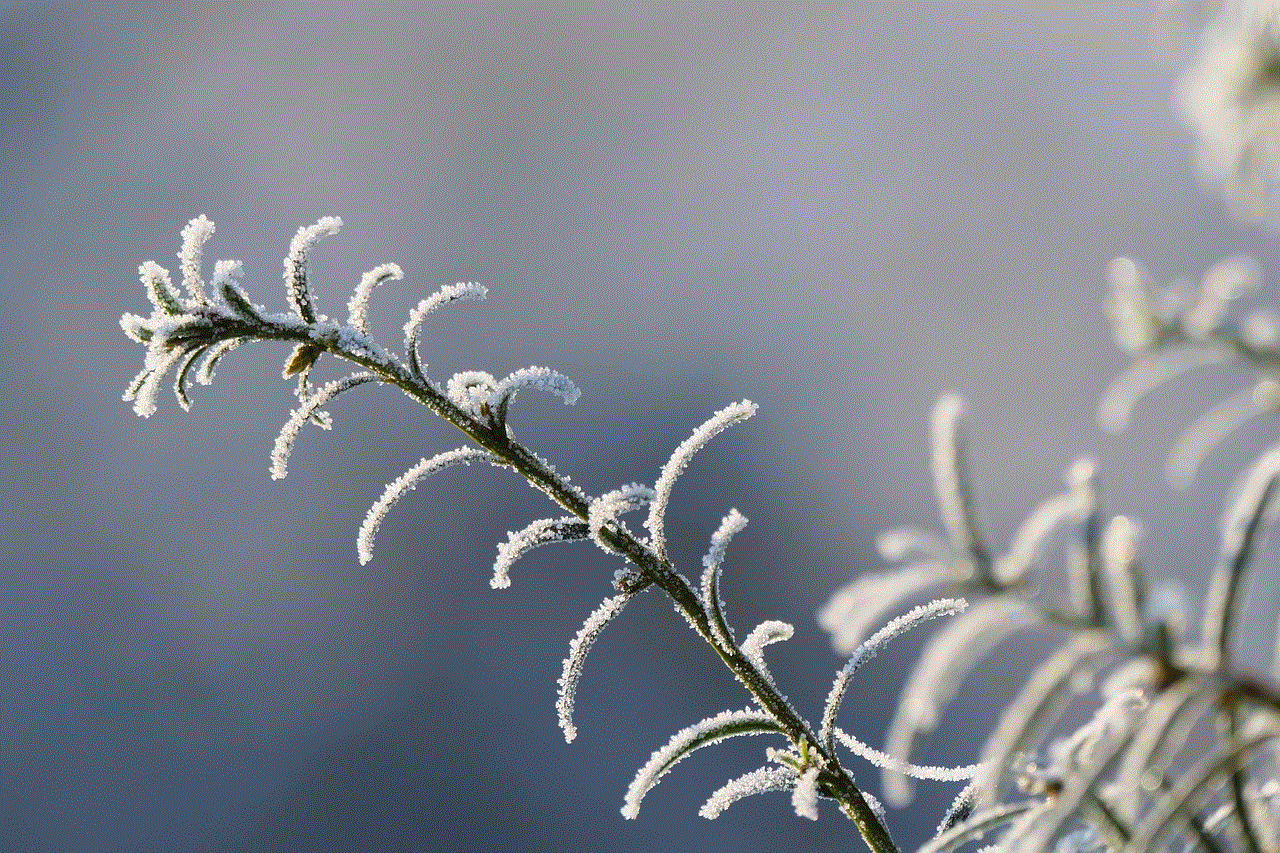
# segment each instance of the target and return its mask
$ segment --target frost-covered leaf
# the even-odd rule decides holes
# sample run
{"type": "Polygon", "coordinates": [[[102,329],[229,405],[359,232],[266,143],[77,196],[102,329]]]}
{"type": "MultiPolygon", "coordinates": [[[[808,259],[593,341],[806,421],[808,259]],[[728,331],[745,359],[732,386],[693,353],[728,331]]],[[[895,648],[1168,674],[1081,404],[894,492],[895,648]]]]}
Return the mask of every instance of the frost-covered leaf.
{"type": "Polygon", "coordinates": [[[929,765],[918,765],[901,761],[893,756],[875,749],[836,726],[834,732],[836,739],[854,754],[885,770],[920,780],[949,781],[961,781],[971,779],[980,771],[981,765],[977,764],[949,767],[929,765]]]}
{"type": "Polygon", "coordinates": [[[835,719],[851,678],[861,666],[877,655],[890,639],[928,620],[945,615],[952,615],[963,611],[967,606],[965,599],[937,599],[925,605],[921,605],[891,621],[859,646],[836,677],[825,703],[820,737],[830,752],[834,750],[835,719]]]}
{"type": "Polygon", "coordinates": [[[592,612],[571,642],[569,656],[564,660],[562,673],[558,683],[559,687],[556,705],[558,721],[568,743],[576,737],[576,728],[572,719],[577,685],[580,679],[586,656],[594,642],[604,628],[622,609],[631,597],[632,593],[622,593],[605,600],[592,612]]]}
{"type": "Polygon", "coordinates": [[[466,299],[484,299],[487,293],[487,288],[475,282],[467,282],[443,287],[422,301],[410,311],[409,318],[404,327],[405,342],[404,348],[413,372],[420,377],[424,374],[418,353],[418,349],[421,327],[427,316],[443,305],[455,301],[466,299]]]}
{"type": "Polygon", "coordinates": [[[203,245],[215,231],[215,224],[202,214],[188,222],[182,232],[182,248],[178,255],[183,275],[183,283],[193,301],[202,304],[208,303],[208,297],[204,290],[204,285],[201,275],[203,245]]]}
{"type": "Polygon", "coordinates": [[[967,439],[964,428],[964,401],[958,394],[948,393],[939,398],[932,413],[932,470],[937,500],[944,525],[956,551],[971,555],[984,572],[989,565],[991,552],[980,524],[969,465],[967,439]]]}
{"type": "Polygon", "coordinates": [[[766,620],[755,627],[744,640],[740,647],[741,652],[754,663],[761,674],[772,683],[772,676],[763,657],[763,648],[768,645],[789,639],[794,635],[794,628],[791,624],[776,620],[766,620]]]}
{"type": "Polygon", "coordinates": [[[290,418],[282,428],[276,440],[272,455],[272,479],[281,479],[286,476],[288,459],[295,441],[303,425],[314,416],[317,411],[340,393],[353,387],[378,379],[373,373],[361,372],[342,379],[329,382],[294,410],[290,418]]]}
{"type": "Polygon", "coordinates": [[[666,508],[675,482],[695,454],[713,438],[728,427],[745,420],[756,412],[758,406],[747,399],[721,409],[694,431],[692,435],[678,446],[662,469],[654,487],[654,498],[650,505],[650,513],[645,524],[651,535],[652,548],[660,555],[665,555],[664,520],[666,508]]]}
{"type": "Polygon", "coordinates": [[[638,814],[640,803],[644,796],[672,766],[699,748],[733,736],[772,733],[781,733],[778,723],[767,713],[752,709],[726,711],[701,721],[678,732],[662,747],[654,752],[647,763],[639,770],[628,790],[622,811],[625,818],[634,819],[638,814]]]}
{"type": "Polygon", "coordinates": [[[348,324],[363,333],[368,335],[367,318],[368,302],[375,287],[389,280],[399,280],[403,278],[403,273],[400,267],[393,263],[385,263],[365,273],[348,303],[348,324]]]}
{"type": "Polygon", "coordinates": [[[282,370],[282,377],[286,378],[308,372],[319,357],[324,351],[320,346],[312,342],[303,342],[296,345],[289,358],[285,363],[282,370]]]}
{"type": "Polygon", "coordinates": [[[1221,554],[1205,602],[1205,613],[1202,634],[1206,652],[1218,663],[1228,661],[1232,631],[1241,605],[1241,586],[1254,553],[1265,539],[1268,527],[1272,524],[1279,508],[1275,499],[1280,479],[1280,443],[1266,450],[1242,477],[1234,500],[1223,514],[1221,525],[1222,537],[1221,554]]]}
{"type": "MultiPolygon", "coordinates": [[[[1180,437],[1168,455],[1165,472],[1166,478],[1172,487],[1180,490],[1188,488],[1194,480],[1204,460],[1213,449],[1255,417],[1274,409],[1274,405],[1256,385],[1237,393],[1207,410],[1194,420],[1180,437]]],[[[1272,380],[1263,380],[1265,389],[1271,384],[1272,380]]]]}
{"type": "Polygon", "coordinates": [[[149,350],[146,365],[123,395],[124,401],[133,401],[135,413],[143,417],[149,417],[157,411],[157,396],[165,374],[186,357],[187,349],[177,347],[167,350],[153,345],[149,350]]]}
{"type": "Polygon", "coordinates": [[[1012,849],[1026,853],[1050,849],[1085,810],[1091,808],[1104,798],[1105,777],[1116,766],[1133,737],[1134,728],[1147,704],[1140,691],[1129,691],[1109,699],[1089,722],[1070,736],[1055,744],[1051,750],[1051,762],[1048,772],[1058,781],[1051,808],[1042,811],[1026,824],[1012,849]]]}
{"type": "Polygon", "coordinates": [[[498,381],[491,375],[483,371],[469,370],[456,373],[448,380],[446,388],[449,398],[460,408],[476,417],[485,417],[485,410],[498,381]]]}
{"type": "Polygon", "coordinates": [[[202,385],[211,385],[215,370],[221,359],[228,353],[243,344],[248,339],[244,338],[231,338],[221,341],[208,349],[205,358],[197,370],[196,381],[202,385]]]}
{"type": "Polygon", "coordinates": [[[1064,494],[1055,495],[1042,503],[1022,522],[1007,552],[995,563],[995,571],[1001,583],[1008,586],[1020,583],[1043,556],[1048,541],[1052,535],[1066,524],[1081,521],[1091,512],[1096,501],[1090,499],[1090,491],[1077,483],[1064,494]]]}
{"type": "Polygon", "coordinates": [[[191,405],[187,392],[189,374],[196,362],[210,347],[199,347],[189,351],[185,358],[175,372],[174,393],[183,411],[190,411],[191,405]]]}
{"type": "Polygon", "coordinates": [[[588,523],[591,539],[603,550],[613,553],[615,549],[604,540],[602,533],[605,528],[620,523],[618,519],[622,514],[641,508],[653,499],[654,493],[650,487],[637,483],[632,483],[606,493],[590,502],[588,514],[588,523]]]}
{"type": "Polygon", "coordinates": [[[312,302],[307,280],[307,266],[309,254],[321,237],[336,234],[342,226],[341,218],[331,216],[321,218],[313,225],[300,227],[291,242],[288,254],[284,260],[284,277],[290,304],[301,319],[308,323],[316,323],[317,317],[312,302]]]}
{"type": "Polygon", "coordinates": [[[242,319],[247,321],[260,323],[264,321],[261,311],[250,300],[245,292],[233,281],[229,279],[220,279],[215,275],[215,284],[222,299],[230,310],[242,319]]]}
{"type": "Polygon", "coordinates": [[[510,586],[510,570],[514,562],[534,547],[551,542],[567,542],[583,540],[589,537],[588,524],[573,516],[554,519],[543,519],[535,521],[518,531],[509,532],[507,541],[498,545],[498,553],[490,585],[494,588],[505,588],[510,586]]]}
{"type": "MultiPolygon", "coordinates": [[[[943,712],[970,671],[985,659],[992,649],[1011,634],[1028,626],[1031,621],[1031,612],[1023,600],[1007,597],[998,597],[979,602],[941,626],[924,645],[902,687],[894,717],[886,735],[887,752],[894,761],[907,764],[913,759],[916,746],[923,734],[935,730],[943,712]]],[[[892,805],[905,806],[912,800],[912,789],[908,777],[887,764],[883,774],[882,793],[892,805]]]]}
{"type": "Polygon", "coordinates": [[[386,514],[394,504],[429,475],[456,464],[466,464],[478,460],[485,460],[496,464],[498,459],[488,452],[474,447],[463,447],[437,454],[430,458],[425,458],[387,486],[378,500],[370,507],[360,528],[357,541],[359,560],[362,565],[371,561],[375,536],[386,514]]]}
{"type": "Polygon", "coordinates": [[[725,616],[723,602],[720,597],[719,586],[722,565],[727,547],[733,535],[745,527],[747,520],[737,509],[731,509],[711,538],[711,544],[707,554],[703,558],[704,571],[701,580],[701,595],[704,607],[707,611],[714,638],[725,649],[731,648],[734,642],[732,629],[725,616]]]}
{"type": "Polygon", "coordinates": [[[1045,806],[1038,800],[1028,800],[1016,803],[1003,803],[977,811],[972,811],[967,818],[946,828],[919,849],[918,853],[939,853],[952,850],[970,841],[984,838],[987,834],[1000,827],[1025,819],[1045,806]]]}
{"type": "Polygon", "coordinates": [[[545,391],[561,397],[566,405],[573,405],[580,396],[580,389],[567,377],[557,372],[544,367],[531,366],[514,372],[510,374],[496,384],[490,395],[489,406],[496,413],[499,423],[505,422],[508,408],[511,400],[520,388],[533,388],[545,391]]]}
{"type": "Polygon", "coordinates": [[[1097,419],[1100,426],[1107,431],[1118,433],[1128,428],[1134,407],[1150,393],[1179,377],[1196,369],[1225,362],[1228,357],[1226,351],[1200,346],[1181,346],[1162,350],[1136,362],[1118,376],[1104,392],[1099,405],[1097,419]]]}
{"type": "Polygon", "coordinates": [[[156,310],[172,316],[182,314],[186,310],[182,303],[181,295],[172,284],[169,271],[154,261],[148,261],[139,266],[139,276],[146,289],[149,298],[156,310]]]}
{"type": "Polygon", "coordinates": [[[1107,525],[1102,537],[1102,566],[1107,579],[1108,609],[1120,637],[1127,643],[1134,644],[1140,640],[1143,630],[1141,618],[1146,593],[1145,586],[1137,556],[1137,545],[1140,535],[1140,527],[1127,516],[1114,516],[1107,525]]]}
{"type": "Polygon", "coordinates": [[[912,564],[890,571],[863,575],[838,590],[818,612],[817,621],[831,636],[832,645],[836,652],[845,655],[851,654],[866,638],[876,626],[883,624],[890,613],[900,612],[902,605],[909,599],[923,596],[926,592],[956,581],[955,574],[945,562],[927,561],[912,564]]]}
{"type": "Polygon", "coordinates": [[[796,785],[799,775],[793,768],[783,766],[779,767],[766,766],[750,772],[734,779],[715,791],[698,811],[700,816],[709,819],[715,819],[730,805],[738,800],[751,795],[773,791],[783,791],[790,790],[796,785]]]}

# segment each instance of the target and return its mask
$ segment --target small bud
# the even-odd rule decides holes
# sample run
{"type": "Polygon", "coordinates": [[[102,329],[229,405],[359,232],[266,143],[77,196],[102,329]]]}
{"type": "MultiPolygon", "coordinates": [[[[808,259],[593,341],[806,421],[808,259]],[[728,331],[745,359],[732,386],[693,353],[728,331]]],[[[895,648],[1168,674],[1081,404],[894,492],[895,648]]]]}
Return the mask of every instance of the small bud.
{"type": "Polygon", "coordinates": [[[324,351],[317,345],[309,342],[297,345],[283,369],[283,377],[287,378],[309,369],[324,351]]]}

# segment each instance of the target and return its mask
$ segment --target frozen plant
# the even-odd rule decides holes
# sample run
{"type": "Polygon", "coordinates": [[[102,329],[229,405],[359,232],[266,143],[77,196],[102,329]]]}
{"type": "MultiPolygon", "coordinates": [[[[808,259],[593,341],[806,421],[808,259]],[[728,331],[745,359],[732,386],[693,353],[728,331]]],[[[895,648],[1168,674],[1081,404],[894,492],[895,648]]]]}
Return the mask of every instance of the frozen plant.
{"type": "MultiPolygon", "coordinates": [[[[897,853],[884,807],[854,777],[855,758],[879,767],[892,806],[911,802],[911,779],[939,780],[961,788],[925,851],[950,850],[991,837],[1006,851],[1134,850],[1280,851],[1274,747],[1280,736],[1280,698],[1274,680],[1237,671],[1233,651],[1250,565],[1275,510],[1280,471],[1280,448],[1260,457],[1224,516],[1220,553],[1198,634],[1188,631],[1189,608],[1145,576],[1136,522],[1104,513],[1093,463],[1083,459],[1067,470],[1065,491],[1036,506],[1006,548],[997,549],[985,531],[970,475],[962,398],[944,394],[933,411],[932,472],[946,536],[905,528],[882,535],[879,549],[900,568],[859,578],[832,598],[819,617],[846,659],[816,717],[808,720],[786,697],[765,660],[766,646],[793,637],[793,625],[769,619],[739,637],[721,602],[722,568],[745,517],[731,509],[713,534],[699,576],[684,574],[667,553],[663,524],[673,488],[692,457],[718,433],[751,417],[757,406],[746,399],[718,410],[675,450],[654,479],[589,496],[519,440],[508,426],[513,398],[522,389],[541,389],[574,404],[580,392],[570,379],[546,367],[521,368],[500,379],[481,371],[461,371],[442,384],[428,377],[419,353],[424,326],[447,303],[485,297],[485,287],[469,282],[442,288],[410,310],[400,353],[373,340],[365,323],[367,304],[377,284],[402,276],[395,264],[380,265],[357,282],[343,322],[318,314],[308,284],[307,259],[319,240],[342,225],[332,216],[297,231],[283,266],[290,312],[271,313],[242,290],[240,262],[218,260],[206,284],[201,255],[215,225],[201,215],[182,231],[180,290],[167,270],[150,260],[139,268],[153,312],[122,317],[123,330],[147,348],[144,367],[124,394],[141,416],[156,411],[158,390],[170,375],[179,404],[187,408],[190,381],[208,384],[219,358],[246,341],[283,340],[295,344],[282,373],[297,377],[298,406],[279,434],[272,455],[272,477],[285,477],[292,445],[309,422],[329,429],[328,406],[346,389],[370,382],[394,386],[458,428],[470,443],[425,458],[389,485],[358,527],[357,552],[362,563],[371,559],[380,522],[402,496],[436,470],[478,461],[516,471],[559,506],[554,515],[532,521],[499,545],[491,585],[509,587],[511,566],[527,551],[545,543],[587,541],[623,560],[614,588],[568,645],[556,708],[567,741],[575,738],[575,694],[591,644],[632,598],[656,586],[743,685],[753,705],[711,716],[676,733],[638,772],[623,800],[622,814],[637,818],[643,798],[674,765],[701,747],[738,735],[769,735],[763,763],[712,793],[700,812],[710,819],[751,793],[786,791],[797,815],[817,820],[822,801],[835,802],[875,853],[897,853]],[[1036,630],[1057,644],[1001,712],[978,760],[962,768],[918,765],[916,753],[968,673],[1014,632],[1036,630]],[[840,711],[860,668],[896,636],[934,620],[942,621],[906,680],[883,752],[839,727],[840,711]],[[356,373],[316,386],[311,374],[324,355],[356,365],[356,373]],[[1065,596],[1050,595],[1049,572],[1060,565],[1067,579],[1065,596]],[[1083,726],[1055,725],[1072,703],[1086,712],[1083,726]],[[647,512],[638,533],[623,518],[632,511],[647,512]]],[[[1198,300],[1180,304],[1154,294],[1132,264],[1113,266],[1113,312],[1118,338],[1153,374],[1120,382],[1106,409],[1121,423],[1139,395],[1182,368],[1214,359],[1180,355],[1183,349],[1247,359],[1270,377],[1280,363],[1280,354],[1227,322],[1224,302],[1253,280],[1246,264],[1229,265],[1211,275],[1198,300]]]]}
{"type": "Polygon", "coordinates": [[[1198,57],[1184,75],[1177,99],[1184,117],[1197,135],[1197,157],[1201,177],[1207,185],[1221,189],[1234,213],[1245,220],[1280,224],[1277,187],[1280,182],[1280,4],[1273,0],[1226,0],[1214,21],[1201,34],[1198,57]]]}

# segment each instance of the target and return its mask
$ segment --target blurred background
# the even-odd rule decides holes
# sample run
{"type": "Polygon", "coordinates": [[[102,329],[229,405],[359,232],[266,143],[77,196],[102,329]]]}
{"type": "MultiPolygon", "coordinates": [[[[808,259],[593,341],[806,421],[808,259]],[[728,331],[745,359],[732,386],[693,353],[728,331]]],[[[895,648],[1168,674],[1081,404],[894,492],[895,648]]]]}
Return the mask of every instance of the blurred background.
{"type": "MultiPolygon", "coordinates": [[[[149,312],[136,267],[149,258],[175,269],[181,226],[202,212],[218,223],[204,257],[243,259],[250,295],[283,311],[281,259],[296,228],[331,214],[345,224],[312,255],[311,279],[320,309],[338,317],[362,272],[394,260],[407,274],[374,295],[374,335],[397,347],[408,308],[445,283],[481,280],[491,296],[433,316],[423,351],[431,374],[551,365],[584,388],[577,406],[525,393],[512,410],[518,435],[592,493],[653,478],[671,450],[714,410],[749,396],[761,413],[713,442],[678,485],[668,524],[675,558],[695,574],[708,537],[731,506],[752,520],[731,546],[724,594],[740,632],[766,617],[794,622],[797,636],[768,655],[789,697],[813,719],[839,665],[812,614],[846,580],[880,567],[874,533],[900,523],[939,528],[927,471],[927,413],[939,392],[957,388],[970,400],[975,473],[994,540],[1003,543],[1082,452],[1099,459],[1108,508],[1144,519],[1150,568],[1201,592],[1214,556],[1222,492],[1266,439],[1258,427],[1226,442],[1190,494],[1170,491],[1160,471],[1180,428],[1240,378],[1226,371],[1144,404],[1134,433],[1109,437],[1094,426],[1096,398],[1125,362],[1105,323],[1103,273],[1110,258],[1132,253],[1161,283],[1245,251],[1275,280],[1274,236],[1233,222],[1195,180],[1190,136],[1169,107],[1182,56],[1152,56],[1153,9],[1145,4],[994,4],[430,6],[1,4],[0,267],[0,488],[0,850],[505,850],[714,851],[861,848],[854,829],[828,805],[818,825],[796,817],[782,794],[747,799],[711,823],[695,811],[721,782],[762,764],[763,740],[711,749],[675,768],[629,823],[617,811],[634,770],[675,730],[747,698],[658,595],[635,601],[593,649],[578,699],[579,740],[566,746],[552,711],[561,660],[578,625],[610,590],[615,563],[588,545],[540,549],[517,564],[508,591],[487,586],[497,542],[550,507],[508,472],[471,467],[438,474],[393,509],[369,566],[358,565],[354,537],[368,504],[419,457],[459,445],[459,435],[396,393],[366,385],[335,402],[333,431],[304,430],[285,481],[270,480],[268,452],[295,399],[279,372],[289,348],[261,344],[234,351],[184,414],[169,395],[148,421],[119,399],[143,358],[117,325],[121,312],[149,312]]],[[[973,761],[998,702],[1035,659],[1022,643],[973,680],[924,753],[930,763],[973,761]]],[[[878,745],[918,638],[906,638],[860,674],[841,724],[878,745]]],[[[916,808],[889,817],[904,850],[928,837],[955,789],[925,783],[916,808]]],[[[878,773],[862,765],[855,775],[878,791],[878,773]]]]}

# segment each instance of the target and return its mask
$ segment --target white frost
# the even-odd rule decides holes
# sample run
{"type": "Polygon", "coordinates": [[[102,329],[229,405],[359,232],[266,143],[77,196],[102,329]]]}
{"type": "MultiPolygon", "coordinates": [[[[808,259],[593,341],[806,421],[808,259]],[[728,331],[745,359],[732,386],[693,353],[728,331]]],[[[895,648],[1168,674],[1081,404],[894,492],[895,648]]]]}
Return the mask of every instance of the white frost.
{"type": "Polygon", "coordinates": [[[962,612],[967,606],[967,602],[959,597],[935,600],[915,608],[891,621],[865,641],[855,650],[836,678],[825,702],[820,736],[830,749],[834,742],[835,719],[851,678],[865,663],[873,658],[894,637],[924,622],[940,616],[951,615],[962,612]]]}
{"type": "Polygon", "coordinates": [[[615,550],[603,539],[602,532],[606,526],[614,523],[622,514],[642,507],[653,499],[654,493],[652,489],[639,483],[633,483],[611,491],[591,501],[588,514],[588,523],[591,539],[602,549],[611,553],[615,550]]]}
{"type": "Polygon", "coordinates": [[[421,326],[428,315],[446,303],[463,299],[484,299],[487,293],[487,288],[475,282],[467,282],[443,287],[430,296],[424,299],[410,312],[408,321],[404,327],[405,342],[404,349],[416,373],[422,373],[417,351],[421,326]]]}
{"type": "Polygon", "coordinates": [[[818,820],[819,815],[817,807],[818,795],[818,780],[821,768],[816,765],[812,765],[799,775],[792,793],[792,807],[797,815],[814,821],[818,820]]]}
{"type": "Polygon", "coordinates": [[[700,816],[709,819],[715,819],[731,804],[744,797],[764,792],[789,790],[794,787],[799,777],[796,771],[789,767],[763,767],[728,782],[712,794],[699,811],[700,816]]]}
{"type": "Polygon", "coordinates": [[[505,407],[520,388],[533,388],[551,393],[561,397],[566,405],[573,405],[580,396],[580,389],[567,377],[546,367],[531,366],[513,372],[499,382],[490,394],[489,403],[492,408],[499,409],[505,407]]]}
{"type": "Polygon", "coordinates": [[[735,711],[725,711],[705,719],[676,733],[665,745],[654,752],[632,781],[625,798],[622,814],[628,819],[637,818],[641,801],[645,795],[672,766],[698,749],[732,736],[772,733],[778,733],[778,725],[769,714],[758,710],[746,709],[735,711]]]}

